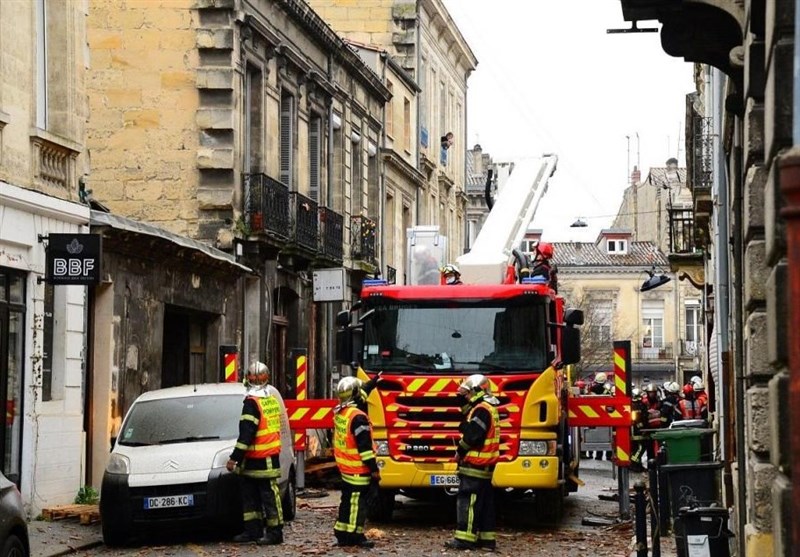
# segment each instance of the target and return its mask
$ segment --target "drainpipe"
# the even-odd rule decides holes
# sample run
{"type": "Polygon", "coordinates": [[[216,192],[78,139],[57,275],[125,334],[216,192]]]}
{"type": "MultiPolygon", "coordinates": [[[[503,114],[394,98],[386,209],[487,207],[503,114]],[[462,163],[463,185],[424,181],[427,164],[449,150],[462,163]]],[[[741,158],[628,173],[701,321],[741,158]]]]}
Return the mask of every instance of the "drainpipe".
{"type": "MultiPolygon", "coordinates": [[[[325,381],[325,385],[324,392],[317,396],[330,397],[332,388],[331,382],[332,378],[330,374],[336,368],[333,359],[335,350],[334,341],[334,304],[323,304],[325,308],[326,334],[326,366],[329,371],[325,381]]],[[[326,203],[329,209],[333,207],[334,155],[334,119],[333,100],[332,98],[328,111],[327,164],[327,176],[326,203]]],[[[328,53],[327,70],[328,79],[332,81],[333,75],[333,61],[332,54],[328,53]]]]}
{"type": "MultiPolygon", "coordinates": [[[[420,2],[418,1],[416,6],[415,27],[416,57],[415,80],[418,85],[420,78],[421,52],[421,34],[420,23],[421,15],[420,2]]],[[[416,114],[417,125],[416,150],[416,168],[420,169],[421,151],[419,136],[421,132],[422,120],[418,100],[416,114]]],[[[417,186],[415,198],[415,216],[414,221],[416,226],[420,224],[420,188],[417,186]]],[[[430,144],[431,135],[429,129],[428,134],[428,140],[430,144]]],[[[423,95],[427,91],[422,91],[423,95]]]]}
{"type": "MultiPolygon", "coordinates": [[[[386,243],[385,208],[385,171],[382,159],[382,151],[386,144],[386,107],[387,103],[384,103],[382,110],[382,119],[381,138],[375,156],[379,158],[377,162],[379,185],[379,221],[381,226],[380,243],[380,263],[386,270],[385,247],[386,243]]],[[[385,50],[380,53],[380,58],[383,62],[381,66],[381,80],[384,85],[386,84],[386,69],[388,62],[388,54],[385,50]]],[[[390,231],[393,235],[394,230],[390,231]]],[[[392,261],[393,265],[396,262],[392,261]]]]}
{"type": "MultiPolygon", "coordinates": [[[[745,414],[745,368],[743,360],[744,350],[743,330],[744,326],[743,289],[743,244],[742,227],[736,226],[731,229],[734,286],[732,327],[733,331],[733,344],[732,349],[735,381],[734,388],[736,418],[736,448],[738,495],[736,503],[739,555],[745,555],[745,527],[747,520],[746,502],[747,498],[747,456],[745,420],[741,419],[745,414]]],[[[742,196],[737,177],[741,174],[736,171],[741,168],[742,146],[741,148],[742,125],[740,120],[736,119],[735,124],[733,158],[734,188],[732,210],[736,222],[742,222],[742,196]]]]}

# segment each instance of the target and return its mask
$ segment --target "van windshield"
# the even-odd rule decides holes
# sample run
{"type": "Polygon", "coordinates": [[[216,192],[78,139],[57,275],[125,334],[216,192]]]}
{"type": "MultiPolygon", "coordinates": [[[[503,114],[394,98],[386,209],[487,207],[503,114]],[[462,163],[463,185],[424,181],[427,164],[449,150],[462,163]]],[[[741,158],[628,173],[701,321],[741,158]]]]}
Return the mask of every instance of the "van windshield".
{"type": "Polygon", "coordinates": [[[239,419],[242,411],[243,397],[240,393],[232,395],[196,396],[147,401],[135,404],[122,427],[119,438],[120,445],[137,446],[182,442],[202,441],[213,439],[237,439],[239,430],[239,419]]]}

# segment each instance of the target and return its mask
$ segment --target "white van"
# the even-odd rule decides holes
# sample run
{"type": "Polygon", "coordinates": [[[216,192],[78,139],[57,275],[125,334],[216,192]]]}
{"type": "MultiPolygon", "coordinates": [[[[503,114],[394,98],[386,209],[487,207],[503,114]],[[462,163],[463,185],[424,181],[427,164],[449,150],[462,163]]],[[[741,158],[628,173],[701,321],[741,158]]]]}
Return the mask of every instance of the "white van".
{"type": "MultiPolygon", "coordinates": [[[[205,530],[212,528],[225,535],[234,535],[242,530],[242,509],[237,475],[227,472],[225,466],[237,439],[245,389],[241,382],[182,386],[145,392],[136,399],[127,413],[113,447],[104,475],[100,497],[100,509],[104,542],[110,546],[123,544],[130,539],[163,526],[167,528],[196,526],[205,530]]],[[[293,519],[296,511],[295,462],[289,422],[282,397],[274,387],[268,386],[269,392],[279,400],[282,411],[281,428],[282,448],[280,456],[282,505],[285,520],[293,519]]]]}

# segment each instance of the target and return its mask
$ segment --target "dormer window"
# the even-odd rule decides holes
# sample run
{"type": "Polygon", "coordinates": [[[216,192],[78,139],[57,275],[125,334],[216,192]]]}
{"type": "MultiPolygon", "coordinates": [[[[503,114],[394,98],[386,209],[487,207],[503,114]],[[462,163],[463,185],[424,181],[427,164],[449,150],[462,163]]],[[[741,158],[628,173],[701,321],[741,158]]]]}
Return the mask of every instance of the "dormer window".
{"type": "Polygon", "coordinates": [[[607,254],[627,254],[627,241],[623,239],[607,239],[607,254]]]}

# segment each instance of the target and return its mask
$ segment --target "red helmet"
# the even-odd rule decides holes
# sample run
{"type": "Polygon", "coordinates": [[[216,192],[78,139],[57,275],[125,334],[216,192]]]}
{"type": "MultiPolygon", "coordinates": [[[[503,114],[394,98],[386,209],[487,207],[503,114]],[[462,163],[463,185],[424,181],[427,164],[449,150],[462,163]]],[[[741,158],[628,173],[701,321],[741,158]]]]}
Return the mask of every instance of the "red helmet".
{"type": "Polygon", "coordinates": [[[687,384],[683,386],[683,391],[684,395],[694,394],[694,388],[692,384],[687,384]]]}
{"type": "Polygon", "coordinates": [[[553,245],[550,243],[539,243],[537,247],[537,251],[541,254],[542,257],[548,259],[552,258],[554,251],[553,245]]]}
{"type": "Polygon", "coordinates": [[[579,380],[576,382],[576,386],[581,389],[585,387],[585,381],[581,380],[579,380]]]}

